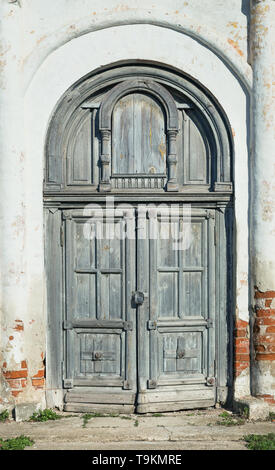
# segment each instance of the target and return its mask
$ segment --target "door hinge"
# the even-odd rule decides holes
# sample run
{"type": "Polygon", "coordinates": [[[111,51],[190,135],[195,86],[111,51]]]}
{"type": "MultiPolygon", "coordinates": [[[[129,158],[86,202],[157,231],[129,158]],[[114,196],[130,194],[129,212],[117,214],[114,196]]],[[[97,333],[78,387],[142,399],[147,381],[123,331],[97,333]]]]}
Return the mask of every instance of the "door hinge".
{"type": "Polygon", "coordinates": [[[214,320],[212,319],[207,319],[207,326],[206,324],[207,328],[213,328],[214,326],[214,320]]]}
{"type": "Polygon", "coordinates": [[[73,379],[65,379],[64,378],[63,383],[64,388],[69,389],[69,388],[73,388],[73,379]]]}
{"type": "Polygon", "coordinates": [[[215,377],[207,377],[206,384],[206,385],[211,387],[215,385],[216,379],[215,381],[215,377]]]}
{"type": "Polygon", "coordinates": [[[147,323],[147,326],[148,330],[156,330],[157,328],[157,321],[151,320],[150,319],[147,323]]]}
{"type": "Polygon", "coordinates": [[[63,323],[63,329],[65,330],[69,330],[73,329],[73,325],[72,322],[70,322],[66,320],[64,320],[63,323]]]}
{"type": "Polygon", "coordinates": [[[214,244],[216,247],[217,241],[217,235],[216,224],[214,227],[214,244]]]}
{"type": "Polygon", "coordinates": [[[132,388],[132,382],[128,380],[124,380],[123,385],[123,389],[126,390],[131,390],[132,388]]]}
{"type": "Polygon", "coordinates": [[[131,321],[125,321],[123,325],[123,330],[126,331],[132,331],[133,329],[133,322],[131,321]]]}
{"type": "Polygon", "coordinates": [[[157,380],[153,379],[154,380],[149,380],[147,381],[147,385],[148,389],[153,389],[157,388],[157,380]]]}
{"type": "Polygon", "coordinates": [[[60,227],[60,246],[63,247],[64,245],[64,228],[63,223],[60,227]]]}

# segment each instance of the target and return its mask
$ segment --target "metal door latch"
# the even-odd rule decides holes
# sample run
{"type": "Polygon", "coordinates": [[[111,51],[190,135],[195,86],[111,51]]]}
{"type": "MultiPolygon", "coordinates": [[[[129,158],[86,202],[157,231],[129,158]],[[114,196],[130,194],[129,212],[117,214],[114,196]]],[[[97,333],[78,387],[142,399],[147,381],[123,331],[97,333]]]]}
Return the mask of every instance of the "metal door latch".
{"type": "Polygon", "coordinates": [[[138,306],[143,304],[145,300],[148,296],[148,294],[140,291],[137,291],[133,292],[133,299],[134,303],[138,306]]]}

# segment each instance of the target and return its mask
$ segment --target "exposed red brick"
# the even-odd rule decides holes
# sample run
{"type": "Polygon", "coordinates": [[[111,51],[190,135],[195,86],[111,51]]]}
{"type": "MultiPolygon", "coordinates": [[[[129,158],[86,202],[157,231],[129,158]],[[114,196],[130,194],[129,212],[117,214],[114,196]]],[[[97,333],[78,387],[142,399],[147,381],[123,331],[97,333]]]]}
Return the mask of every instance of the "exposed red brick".
{"type": "Polygon", "coordinates": [[[248,362],[250,361],[250,357],[249,354],[235,354],[235,357],[236,361],[244,362],[248,362]]]}
{"type": "Polygon", "coordinates": [[[268,326],[266,329],[266,333],[275,333],[275,326],[268,326]]]}
{"type": "Polygon", "coordinates": [[[25,388],[27,385],[27,379],[21,379],[21,384],[22,388],[25,388]]]}
{"type": "Polygon", "coordinates": [[[275,318],[265,317],[261,317],[263,318],[256,318],[256,322],[258,326],[261,325],[271,326],[275,326],[275,318]]]}
{"type": "Polygon", "coordinates": [[[275,401],[274,396],[266,394],[262,394],[264,395],[257,395],[258,398],[262,398],[267,402],[270,404],[275,404],[275,401]]]}
{"type": "Polygon", "coordinates": [[[11,392],[14,397],[17,397],[20,392],[21,394],[22,390],[17,390],[19,391],[13,391],[11,392]]]}
{"type": "Polygon", "coordinates": [[[235,329],[239,330],[240,329],[247,329],[248,324],[249,323],[240,319],[239,318],[236,322],[235,329]]]}
{"type": "Polygon", "coordinates": [[[257,335],[257,337],[255,339],[255,344],[261,344],[268,343],[272,344],[275,343],[275,336],[272,334],[266,334],[264,335],[257,335]]]}
{"type": "Polygon", "coordinates": [[[266,298],[273,299],[275,296],[275,291],[270,291],[262,292],[256,289],[255,294],[255,298],[257,299],[262,298],[266,298]]]}
{"type": "Polygon", "coordinates": [[[234,362],[235,376],[238,377],[245,369],[249,368],[250,362],[249,348],[248,327],[248,322],[237,318],[235,326],[235,337],[234,341],[235,347],[235,353],[234,362]]]}
{"type": "Polygon", "coordinates": [[[238,377],[241,373],[241,372],[249,367],[249,363],[247,362],[242,362],[236,361],[235,364],[235,376],[238,377]]]}
{"type": "Polygon", "coordinates": [[[235,332],[235,337],[238,338],[246,338],[247,336],[247,334],[246,329],[236,329],[235,332]]]}
{"type": "Polygon", "coordinates": [[[32,379],[32,385],[36,388],[43,388],[45,384],[45,379],[41,379],[36,378],[32,379]]]}
{"type": "Polygon", "coordinates": [[[9,336],[9,340],[11,341],[15,338],[13,336],[9,336]]]}
{"type": "Polygon", "coordinates": [[[5,361],[3,364],[3,368],[6,368],[7,367],[7,363],[5,361]]]}
{"type": "Polygon", "coordinates": [[[32,377],[33,378],[44,378],[45,374],[45,372],[44,368],[40,370],[39,370],[37,374],[32,377]]]}
{"type": "Polygon", "coordinates": [[[16,389],[21,388],[21,380],[19,379],[11,379],[7,381],[9,385],[10,388],[12,389],[16,389]]]}
{"type": "Polygon", "coordinates": [[[26,360],[22,361],[21,362],[21,367],[22,369],[27,368],[27,364],[26,360]]]}
{"type": "Polygon", "coordinates": [[[269,317],[273,315],[275,315],[275,310],[273,309],[268,308],[264,309],[257,309],[257,317],[269,317]]]}
{"type": "Polygon", "coordinates": [[[275,352],[274,354],[270,353],[257,353],[256,356],[256,360],[259,361],[274,361],[275,359],[275,352]]]}
{"type": "Polygon", "coordinates": [[[22,378],[26,378],[28,374],[28,371],[26,370],[20,370],[16,371],[9,371],[3,372],[3,376],[4,375],[6,379],[13,379],[22,378]]]}

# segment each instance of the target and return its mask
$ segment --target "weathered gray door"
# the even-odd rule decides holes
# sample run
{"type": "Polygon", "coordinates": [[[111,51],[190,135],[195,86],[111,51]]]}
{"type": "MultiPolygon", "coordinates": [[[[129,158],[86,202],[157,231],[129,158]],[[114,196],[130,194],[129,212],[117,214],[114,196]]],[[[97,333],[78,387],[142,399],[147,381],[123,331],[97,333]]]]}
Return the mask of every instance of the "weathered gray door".
{"type": "Polygon", "coordinates": [[[66,409],[80,411],[109,408],[113,411],[133,412],[136,394],[136,339],[135,312],[131,307],[131,293],[135,285],[135,249],[133,236],[125,237],[126,233],[134,233],[134,211],[116,212],[115,218],[109,217],[106,210],[93,211],[90,216],[85,215],[85,210],[72,210],[64,212],[65,229],[66,319],[64,323],[66,350],[66,357],[64,387],[69,390],[65,397],[66,409]],[[115,233],[111,232],[115,227],[115,233]]]}
{"type": "Polygon", "coordinates": [[[97,409],[111,411],[132,412],[135,408],[139,412],[160,411],[209,406],[215,404],[215,379],[214,360],[215,356],[214,327],[215,316],[214,245],[214,211],[198,209],[187,215],[186,210],[176,208],[161,210],[144,208],[116,211],[114,219],[105,209],[94,211],[92,217],[85,216],[85,211],[75,210],[66,211],[63,215],[65,226],[66,319],[64,323],[66,350],[66,369],[64,385],[68,390],[65,398],[67,410],[85,411],[97,409]],[[190,237],[180,240],[187,232],[190,237]]]}
{"type": "Polygon", "coordinates": [[[149,209],[140,214],[138,223],[137,260],[138,290],[147,292],[142,306],[138,307],[137,319],[138,337],[138,383],[137,412],[163,411],[208,406],[215,404],[215,322],[214,211],[201,209],[191,211],[170,208],[165,210],[149,209]]]}

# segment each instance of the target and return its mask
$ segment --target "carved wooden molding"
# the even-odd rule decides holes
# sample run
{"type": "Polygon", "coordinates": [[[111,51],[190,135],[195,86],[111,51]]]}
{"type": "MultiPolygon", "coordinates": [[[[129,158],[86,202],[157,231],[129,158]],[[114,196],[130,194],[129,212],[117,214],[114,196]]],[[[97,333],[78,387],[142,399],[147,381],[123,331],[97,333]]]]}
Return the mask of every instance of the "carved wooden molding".
{"type": "Polygon", "coordinates": [[[179,128],[179,122],[177,106],[171,94],[162,86],[152,80],[133,79],[135,80],[124,81],[108,92],[101,104],[99,115],[99,127],[102,137],[102,149],[101,158],[102,172],[100,186],[101,191],[111,191],[110,173],[111,153],[111,136],[112,116],[113,110],[117,102],[126,95],[130,93],[144,91],[155,97],[162,105],[166,114],[167,124],[166,129],[168,137],[168,154],[167,158],[168,174],[167,191],[178,191],[177,174],[177,170],[176,139],[179,128]]]}
{"type": "Polygon", "coordinates": [[[105,71],[95,80],[94,76],[83,79],[80,92],[79,86],[74,86],[66,93],[56,109],[48,131],[45,152],[46,157],[45,172],[45,193],[54,194],[57,199],[65,194],[84,194],[97,191],[98,184],[102,192],[111,190],[130,193],[136,190],[151,193],[162,191],[164,187],[173,194],[179,184],[179,192],[183,195],[186,190],[189,194],[193,187],[200,193],[214,192],[220,198],[227,194],[232,194],[232,161],[234,153],[234,143],[229,124],[223,111],[208,97],[207,92],[202,90],[189,78],[176,76],[173,72],[151,66],[137,65],[128,65],[112,70],[105,71]],[[112,111],[121,97],[135,91],[143,93],[158,101],[162,108],[166,123],[166,174],[142,175],[111,174],[111,141],[112,111]],[[179,161],[186,158],[186,154],[177,155],[180,130],[183,115],[192,116],[193,120],[198,118],[196,113],[200,115],[207,140],[210,146],[209,153],[211,160],[209,181],[211,186],[196,185],[196,183],[185,181],[179,171],[179,161]],[[86,109],[92,110],[93,122],[96,122],[92,131],[97,133],[92,151],[93,155],[87,154],[87,158],[93,158],[93,181],[82,183],[71,181],[70,174],[71,154],[67,150],[69,143],[75,139],[79,128],[77,124],[86,109]],[[162,83],[182,89],[183,100],[176,104],[172,95],[162,83]],[[110,89],[105,95],[101,92],[106,86],[110,89]],[[100,175],[98,170],[100,165],[100,175]]]}

